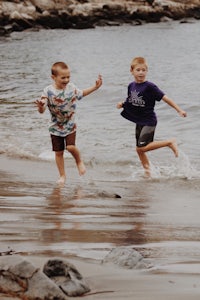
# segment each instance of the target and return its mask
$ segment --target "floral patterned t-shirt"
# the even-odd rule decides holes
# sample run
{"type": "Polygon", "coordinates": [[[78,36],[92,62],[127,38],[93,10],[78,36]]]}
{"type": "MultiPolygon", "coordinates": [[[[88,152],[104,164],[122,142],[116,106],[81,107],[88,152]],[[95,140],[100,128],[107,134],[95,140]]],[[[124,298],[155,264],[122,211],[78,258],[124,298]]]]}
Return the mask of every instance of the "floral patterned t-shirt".
{"type": "Polygon", "coordinates": [[[64,137],[70,134],[76,130],[75,116],[76,106],[76,101],[81,99],[83,96],[83,91],[77,88],[74,84],[69,82],[64,90],[58,90],[52,85],[47,86],[44,90],[41,96],[41,100],[48,106],[51,116],[51,123],[49,128],[49,132],[53,135],[64,137]]]}

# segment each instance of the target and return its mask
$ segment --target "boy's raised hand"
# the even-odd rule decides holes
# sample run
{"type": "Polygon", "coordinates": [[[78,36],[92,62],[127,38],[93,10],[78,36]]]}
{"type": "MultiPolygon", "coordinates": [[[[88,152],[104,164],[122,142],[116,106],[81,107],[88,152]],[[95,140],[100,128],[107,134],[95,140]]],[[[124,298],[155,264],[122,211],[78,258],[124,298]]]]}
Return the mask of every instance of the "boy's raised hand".
{"type": "Polygon", "coordinates": [[[37,100],[33,103],[35,103],[37,107],[39,112],[42,113],[44,112],[45,108],[45,102],[40,99],[38,100],[37,100]]]}
{"type": "Polygon", "coordinates": [[[187,113],[185,111],[181,110],[180,112],[179,110],[179,115],[182,117],[187,117],[187,113]]]}
{"type": "Polygon", "coordinates": [[[96,89],[97,89],[101,86],[103,81],[102,80],[102,75],[99,74],[97,79],[96,82],[96,89]]]}

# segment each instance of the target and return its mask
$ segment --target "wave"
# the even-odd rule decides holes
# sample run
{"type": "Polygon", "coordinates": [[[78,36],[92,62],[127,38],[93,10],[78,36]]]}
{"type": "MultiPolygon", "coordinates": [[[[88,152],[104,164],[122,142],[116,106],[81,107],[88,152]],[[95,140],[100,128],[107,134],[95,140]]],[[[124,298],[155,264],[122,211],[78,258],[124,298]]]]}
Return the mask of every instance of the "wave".
{"type": "MultiPolygon", "coordinates": [[[[182,151],[179,151],[179,157],[172,161],[170,165],[168,161],[165,161],[158,165],[155,163],[150,162],[151,166],[151,177],[148,178],[144,176],[144,171],[140,163],[137,159],[132,161],[128,159],[124,159],[123,157],[113,157],[111,161],[107,156],[102,156],[84,157],[84,161],[87,168],[94,178],[107,181],[126,181],[126,182],[147,180],[180,179],[186,180],[200,179],[200,171],[194,166],[191,163],[188,156],[182,151]]],[[[16,145],[14,146],[10,144],[4,148],[0,148],[0,155],[5,155],[12,158],[17,159],[24,159],[34,161],[47,161],[51,162],[54,161],[54,152],[50,150],[44,150],[39,153],[33,153],[32,149],[25,149],[22,147],[16,145]]],[[[68,161],[66,166],[70,168],[73,167],[74,169],[74,162],[71,154],[65,151],[64,158],[68,161]]]]}

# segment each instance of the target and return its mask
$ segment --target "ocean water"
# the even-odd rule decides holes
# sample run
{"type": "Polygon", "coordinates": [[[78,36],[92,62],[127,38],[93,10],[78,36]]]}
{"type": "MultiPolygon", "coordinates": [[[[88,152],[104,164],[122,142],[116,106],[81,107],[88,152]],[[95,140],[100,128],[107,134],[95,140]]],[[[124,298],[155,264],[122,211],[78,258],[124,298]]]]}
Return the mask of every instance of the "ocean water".
{"type": "Polygon", "coordinates": [[[199,256],[199,209],[200,169],[199,150],[200,144],[199,133],[200,123],[198,110],[199,106],[200,34],[199,20],[186,23],[170,22],[138,26],[102,27],[84,30],[55,30],[13,33],[10,37],[0,38],[0,59],[1,63],[0,82],[0,167],[1,191],[0,200],[1,212],[0,216],[1,240],[4,251],[9,247],[17,251],[54,251],[73,254],[84,257],[102,258],[112,246],[129,245],[146,249],[145,255],[149,257],[166,258],[175,261],[180,258],[197,260],[199,256]],[[71,67],[71,79],[80,89],[93,85],[99,73],[103,75],[103,86],[97,91],[81,100],[77,108],[77,143],[87,168],[86,180],[78,182],[73,160],[66,152],[66,166],[69,170],[69,184],[61,190],[52,185],[58,177],[48,131],[50,117],[47,110],[42,116],[37,111],[33,101],[39,98],[44,87],[51,83],[50,70],[52,63],[63,60],[71,67]],[[188,113],[187,118],[182,118],[170,107],[163,102],[157,104],[156,109],[158,120],[155,139],[164,139],[176,137],[180,156],[176,159],[170,149],[159,149],[148,154],[152,165],[152,179],[144,179],[141,165],[135,151],[135,125],[120,117],[120,110],[116,109],[117,102],[126,98],[128,84],[133,80],[129,70],[131,59],[136,56],[145,56],[149,65],[148,79],[156,84],[183,109],[188,113]],[[4,157],[8,158],[9,165],[5,167],[4,157]]]}
{"type": "MultiPolygon", "coordinates": [[[[162,139],[176,137],[180,150],[180,159],[176,161],[168,148],[149,153],[149,157],[156,177],[162,176],[167,177],[174,176],[199,177],[199,118],[198,114],[199,94],[199,73],[200,65],[199,60],[200,42],[198,37],[200,29],[198,21],[184,24],[173,22],[135,26],[107,27],[84,30],[51,30],[47,31],[14,33],[9,37],[0,40],[0,57],[1,61],[0,92],[1,116],[0,120],[1,136],[0,153],[15,157],[31,159],[54,160],[48,130],[50,117],[47,110],[43,116],[37,112],[33,102],[40,97],[43,88],[51,82],[50,71],[52,63],[62,60],[69,64],[71,71],[71,80],[80,88],[86,88],[93,84],[99,72],[103,77],[103,85],[101,89],[85,98],[78,103],[77,116],[78,129],[77,134],[77,143],[86,164],[91,168],[99,169],[96,176],[100,175],[115,180],[116,176],[123,179],[132,180],[140,178],[143,173],[135,151],[135,125],[127,121],[120,116],[120,110],[116,110],[116,103],[126,98],[128,83],[133,80],[129,70],[131,59],[136,56],[145,56],[149,65],[148,79],[154,82],[183,109],[187,111],[188,117],[182,118],[171,108],[164,103],[157,103],[156,110],[158,117],[158,124],[155,139],[162,139]]],[[[66,158],[72,159],[66,152],[66,158]]]]}

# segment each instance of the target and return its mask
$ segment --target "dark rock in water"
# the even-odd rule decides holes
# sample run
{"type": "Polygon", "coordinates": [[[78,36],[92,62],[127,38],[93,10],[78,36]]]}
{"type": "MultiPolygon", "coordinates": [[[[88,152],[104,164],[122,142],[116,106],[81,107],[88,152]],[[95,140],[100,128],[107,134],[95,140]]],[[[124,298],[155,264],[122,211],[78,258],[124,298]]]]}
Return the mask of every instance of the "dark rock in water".
{"type": "Polygon", "coordinates": [[[75,267],[75,266],[68,262],[69,261],[58,259],[52,259],[47,262],[44,266],[43,271],[50,279],[54,281],[59,288],[67,295],[70,296],[79,296],[84,294],[90,291],[89,287],[84,280],[82,276],[75,267]]]}
{"type": "Polygon", "coordinates": [[[121,196],[119,194],[106,192],[107,191],[102,191],[97,193],[98,197],[105,198],[121,198],[121,196]]]}
{"type": "Polygon", "coordinates": [[[139,269],[148,268],[149,266],[149,264],[145,262],[144,261],[144,257],[137,251],[129,247],[119,247],[112,249],[106,256],[102,262],[103,264],[108,263],[112,263],[119,266],[123,268],[132,269],[139,269]]]}
{"type": "Polygon", "coordinates": [[[120,198],[122,197],[118,194],[115,194],[115,198],[120,198]]]}
{"type": "Polygon", "coordinates": [[[8,295],[12,295],[20,298],[21,299],[29,299],[46,300],[44,299],[53,300],[67,300],[67,298],[57,285],[44,274],[40,269],[36,268],[33,264],[17,255],[1,256],[0,259],[0,291],[8,295]]]}

